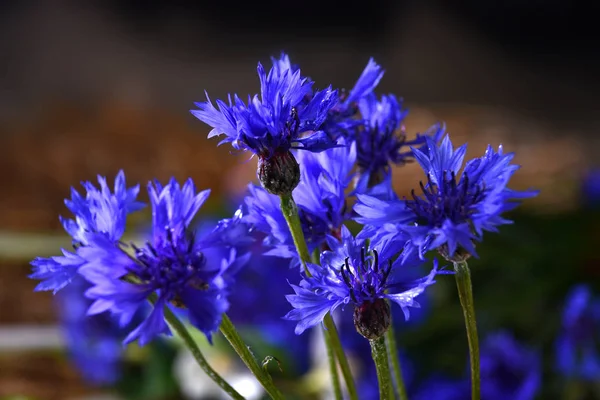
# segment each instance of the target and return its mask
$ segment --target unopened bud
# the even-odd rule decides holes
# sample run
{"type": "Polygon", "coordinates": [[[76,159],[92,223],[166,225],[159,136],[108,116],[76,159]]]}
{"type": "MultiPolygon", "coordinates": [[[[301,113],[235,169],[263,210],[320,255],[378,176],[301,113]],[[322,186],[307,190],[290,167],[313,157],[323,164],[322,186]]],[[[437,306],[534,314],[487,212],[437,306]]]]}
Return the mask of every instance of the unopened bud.
{"type": "Polygon", "coordinates": [[[280,153],[276,153],[269,158],[263,157],[259,157],[257,174],[262,186],[269,192],[276,195],[290,194],[298,184],[300,179],[300,170],[299,165],[293,155],[290,151],[280,153]]]}
{"type": "Polygon", "coordinates": [[[354,308],[354,324],[357,332],[367,339],[372,340],[377,339],[384,335],[391,323],[391,311],[388,302],[384,299],[377,299],[373,302],[367,301],[354,308]]]}

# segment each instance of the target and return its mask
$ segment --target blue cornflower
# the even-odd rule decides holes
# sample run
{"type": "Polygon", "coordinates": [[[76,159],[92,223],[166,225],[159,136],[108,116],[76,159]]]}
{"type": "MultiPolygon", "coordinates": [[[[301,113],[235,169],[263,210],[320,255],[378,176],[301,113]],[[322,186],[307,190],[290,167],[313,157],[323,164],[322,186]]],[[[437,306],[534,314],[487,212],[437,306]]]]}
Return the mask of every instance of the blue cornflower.
{"type": "Polygon", "coordinates": [[[313,82],[301,76],[301,70],[292,70],[288,60],[282,58],[281,62],[275,64],[267,75],[262,65],[258,63],[258,73],[261,85],[261,94],[248,99],[247,105],[236,94],[232,100],[230,95],[227,103],[217,99],[218,110],[210,101],[195,103],[199,110],[191,110],[192,114],[213,128],[208,137],[227,135],[219,144],[231,142],[234,148],[245,151],[250,151],[258,156],[259,160],[258,174],[261,182],[266,189],[275,194],[289,194],[298,183],[298,168],[297,163],[289,151],[294,148],[317,152],[336,146],[336,142],[321,129],[330,109],[337,103],[338,93],[330,87],[320,91],[313,91],[313,82]]]}
{"type": "Polygon", "coordinates": [[[600,299],[594,298],[589,287],[585,285],[579,285],[572,289],[567,298],[563,318],[563,327],[556,344],[556,364],[559,371],[566,377],[590,380],[597,380],[600,375],[600,355],[597,344],[600,331],[600,299]]]}
{"type": "Polygon", "coordinates": [[[413,140],[408,140],[402,122],[408,113],[408,109],[403,109],[401,104],[394,95],[382,96],[380,100],[373,94],[362,98],[359,103],[360,112],[363,119],[362,129],[358,129],[354,137],[357,144],[357,160],[359,175],[356,185],[358,193],[365,193],[370,188],[384,181],[391,172],[392,165],[403,165],[410,161],[414,158],[412,150],[408,147],[418,147],[421,151],[427,137],[431,137],[436,144],[443,135],[445,128],[442,124],[436,124],[423,135],[418,134],[413,140]]]}
{"type": "Polygon", "coordinates": [[[296,294],[285,296],[294,309],[285,316],[286,319],[298,321],[295,331],[299,335],[305,330],[319,323],[328,312],[332,312],[339,307],[351,303],[354,308],[354,322],[358,332],[369,340],[382,336],[390,325],[390,308],[386,300],[397,303],[402,309],[407,320],[409,316],[409,307],[419,307],[414,298],[423,293],[426,287],[434,283],[435,276],[438,272],[437,266],[424,278],[410,282],[395,281],[393,270],[404,265],[399,259],[394,262],[385,244],[373,242],[369,249],[363,240],[356,240],[345,226],[341,228],[341,243],[334,238],[329,237],[328,244],[332,251],[321,252],[321,265],[308,264],[308,268],[312,276],[304,278],[298,286],[291,285],[296,294]]]}
{"type": "MultiPolygon", "coordinates": [[[[109,242],[118,242],[125,231],[125,221],[127,214],[141,209],[145,204],[135,201],[139,190],[139,185],[127,188],[123,171],[120,171],[115,179],[114,193],[111,192],[104,177],[98,175],[99,189],[89,182],[81,183],[87,192],[85,198],[72,187],[71,192],[71,199],[66,199],[65,203],[68,209],[75,215],[75,219],[59,218],[66,232],[72,236],[74,248],[88,245],[90,236],[101,235],[109,242]]],[[[42,257],[35,258],[31,263],[34,272],[28,277],[41,280],[35,290],[51,290],[55,293],[66,286],[73,279],[84,260],[75,253],[62,249],[63,255],[46,258],[42,257]]]]}
{"type": "Polygon", "coordinates": [[[84,296],[84,292],[91,286],[82,277],[76,276],[70,284],[56,296],[58,307],[58,312],[69,356],[84,379],[92,384],[98,385],[115,384],[121,376],[121,366],[123,359],[123,347],[121,343],[125,336],[125,329],[120,327],[117,319],[107,313],[91,316],[87,316],[87,311],[92,302],[84,296]]]}
{"type": "Polygon", "coordinates": [[[455,150],[447,135],[438,147],[432,138],[426,137],[427,151],[411,148],[416,159],[427,175],[427,184],[421,183],[422,196],[417,195],[413,190],[411,199],[380,200],[372,196],[358,195],[358,201],[354,208],[359,215],[356,221],[370,226],[363,231],[365,236],[375,234],[392,240],[404,248],[403,257],[411,257],[416,251],[422,259],[427,251],[438,249],[448,260],[455,261],[473,255],[477,256],[473,241],[482,239],[483,231],[497,231],[497,226],[511,222],[502,217],[502,213],[514,209],[519,203],[515,201],[537,195],[537,191],[527,191],[519,192],[506,188],[508,182],[519,166],[510,163],[515,154],[504,154],[502,146],[496,152],[490,145],[483,156],[472,160],[467,163],[461,176],[457,176],[462,165],[466,150],[466,144],[455,150]]]}
{"type": "MultiPolygon", "coordinates": [[[[351,182],[352,177],[351,173],[356,157],[355,145],[351,145],[333,148],[321,153],[298,152],[297,157],[300,165],[301,177],[299,184],[292,193],[297,205],[303,231],[309,250],[320,249],[326,244],[326,239],[328,235],[338,236],[342,223],[350,217],[349,210],[346,205],[346,191],[351,182]]],[[[298,258],[289,229],[281,211],[279,197],[268,193],[262,189],[250,184],[249,193],[245,200],[247,210],[246,221],[254,225],[257,230],[267,234],[264,243],[271,250],[266,254],[287,258],[298,258]]],[[[340,143],[345,144],[344,139],[340,139],[340,143]]]]}
{"type": "Polygon", "coordinates": [[[86,261],[79,271],[93,286],[85,294],[94,301],[88,312],[92,315],[109,311],[119,316],[121,324],[128,323],[139,308],[143,306],[150,295],[157,295],[152,313],[125,338],[125,344],[139,338],[140,345],[144,345],[161,333],[171,334],[164,318],[164,306],[183,308],[192,323],[211,340],[211,335],[219,326],[222,314],[228,308],[227,293],[227,274],[230,269],[237,270],[240,262],[246,261],[248,257],[239,257],[233,247],[221,257],[207,258],[205,254],[227,242],[231,235],[227,228],[238,229],[237,223],[226,223],[217,227],[204,238],[195,238],[189,229],[190,223],[209,195],[209,189],[198,193],[191,179],[181,186],[173,178],[165,187],[157,183],[147,185],[153,212],[153,231],[151,240],[140,248],[132,245],[133,255],[129,255],[121,244],[115,244],[101,235],[95,235],[90,240],[90,246],[78,248],[78,255],[86,261]]]}

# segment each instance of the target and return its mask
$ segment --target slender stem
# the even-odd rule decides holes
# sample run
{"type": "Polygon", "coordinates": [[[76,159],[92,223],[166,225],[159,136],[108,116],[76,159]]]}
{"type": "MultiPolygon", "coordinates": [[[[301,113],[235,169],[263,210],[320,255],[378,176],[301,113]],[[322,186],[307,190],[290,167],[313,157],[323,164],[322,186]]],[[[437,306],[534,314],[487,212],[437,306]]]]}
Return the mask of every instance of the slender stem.
{"type": "Polygon", "coordinates": [[[385,336],[381,336],[380,338],[369,341],[371,348],[372,357],[376,367],[377,376],[379,388],[379,396],[380,400],[388,400],[393,399],[393,391],[391,390],[391,381],[388,357],[385,341],[385,336]]]}
{"type": "Polygon", "coordinates": [[[349,396],[353,400],[358,399],[356,388],[354,382],[349,364],[340,341],[336,326],[329,312],[323,319],[325,328],[330,336],[331,340],[330,344],[339,362],[344,380],[345,380],[349,396]]]}
{"type": "MultiPolygon", "coordinates": [[[[291,194],[280,196],[282,212],[290,230],[295,245],[307,276],[312,276],[306,264],[310,259],[310,255],[306,243],[298,214],[297,206],[291,194]]],[[[322,321],[330,336],[330,340],[325,343],[331,347],[340,365],[348,391],[351,400],[358,400],[356,389],[347,358],[343,350],[335,324],[331,316],[328,312],[322,321]]]]}
{"type": "Polygon", "coordinates": [[[331,340],[331,336],[329,331],[323,328],[323,332],[327,349],[327,353],[331,377],[334,396],[336,400],[343,400],[338,370],[335,356],[331,340]]]}
{"type": "Polygon", "coordinates": [[[310,256],[304,236],[299,218],[297,206],[291,194],[280,196],[282,212],[290,230],[294,243],[306,272],[309,277],[310,273],[306,268],[306,262],[310,261],[310,256]]]}
{"type": "MultiPolygon", "coordinates": [[[[206,374],[232,398],[238,400],[244,400],[246,399],[232,387],[210,366],[204,357],[198,346],[184,325],[170,309],[168,306],[164,306],[165,319],[172,328],[181,338],[186,346],[190,351],[198,364],[206,374]]],[[[150,300],[154,305],[156,301],[156,295],[152,294],[150,300]]]]}
{"type": "MultiPolygon", "coordinates": [[[[336,400],[343,400],[340,383],[339,374],[335,354],[332,347],[331,338],[329,331],[325,329],[322,329],[327,350],[328,361],[332,382],[332,386],[334,395],[336,400]]],[[[319,255],[319,250],[315,249],[311,255],[311,260],[313,264],[320,264],[319,255]]]]}
{"type": "Polygon", "coordinates": [[[475,312],[472,289],[470,270],[467,263],[465,261],[454,263],[455,276],[461,305],[463,310],[469,348],[471,376],[472,400],[480,400],[480,363],[479,346],[475,312]]]}
{"type": "Polygon", "coordinates": [[[403,378],[400,361],[399,354],[397,347],[394,328],[393,319],[386,333],[387,348],[388,347],[390,359],[392,367],[393,375],[395,381],[398,394],[400,400],[408,400],[407,394],[403,378]]]}
{"type": "Polygon", "coordinates": [[[220,329],[221,333],[225,336],[236,352],[252,373],[256,377],[270,397],[275,400],[284,399],[284,398],[280,391],[274,385],[271,377],[259,364],[235,328],[233,324],[227,315],[223,313],[220,329]]]}

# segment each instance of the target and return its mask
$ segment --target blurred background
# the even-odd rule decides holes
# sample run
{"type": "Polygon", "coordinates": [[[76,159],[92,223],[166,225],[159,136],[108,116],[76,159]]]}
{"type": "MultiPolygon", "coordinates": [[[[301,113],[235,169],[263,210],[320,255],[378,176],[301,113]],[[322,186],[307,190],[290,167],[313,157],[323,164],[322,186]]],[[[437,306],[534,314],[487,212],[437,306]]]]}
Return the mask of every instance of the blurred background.
{"type": "MultiPolygon", "coordinates": [[[[152,350],[128,350],[128,366],[117,388],[91,385],[65,355],[56,304],[50,293],[33,293],[35,282],[28,280],[29,262],[35,255],[52,255],[69,242],[57,220],[70,187],[101,174],[111,178],[122,168],[131,182],[193,177],[199,187],[213,188],[208,210],[226,216],[239,201],[248,182],[255,179],[255,161],[230,154],[230,148],[205,139],[208,129],[188,112],[207,90],[215,100],[232,91],[244,95],[258,91],[255,66],[284,51],[318,84],[350,89],[371,56],[387,70],[377,92],[392,92],[404,98],[410,113],[406,120],[407,132],[421,132],[437,121],[445,121],[455,143],[469,142],[469,155],[480,154],[488,143],[517,153],[516,160],[522,167],[511,184],[514,189],[537,188],[543,192],[511,217],[518,222],[482,245],[482,259],[473,263],[475,291],[482,332],[505,328],[544,353],[545,374],[552,371],[552,342],[560,323],[563,301],[573,283],[590,282],[597,287],[600,274],[600,224],[593,205],[600,202],[599,185],[589,178],[600,157],[600,44],[596,11],[577,1],[398,1],[386,0],[334,2],[325,0],[196,2],[176,1],[25,0],[0,2],[0,386],[0,396],[25,395],[41,399],[71,399],[98,396],[130,396],[139,382],[165,380],[161,388],[137,394],[138,398],[180,398],[188,393],[166,365],[178,357],[176,345],[156,344],[152,350]]],[[[432,302],[431,320],[402,334],[407,345],[413,344],[430,364],[455,374],[464,371],[465,359],[439,355],[449,343],[463,346],[462,320],[449,321],[436,317],[435,307],[460,315],[451,281],[432,302]]],[[[407,193],[415,182],[412,164],[394,172],[397,191],[407,193]]],[[[554,398],[550,388],[539,398],[554,398]]]]}

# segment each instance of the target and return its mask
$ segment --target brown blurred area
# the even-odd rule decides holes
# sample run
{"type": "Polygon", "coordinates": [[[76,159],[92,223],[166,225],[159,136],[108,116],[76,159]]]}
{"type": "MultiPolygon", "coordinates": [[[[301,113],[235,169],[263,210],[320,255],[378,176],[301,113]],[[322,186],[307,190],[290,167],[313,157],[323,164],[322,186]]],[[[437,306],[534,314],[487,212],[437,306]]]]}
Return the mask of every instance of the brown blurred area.
{"type": "MultiPolygon", "coordinates": [[[[309,42],[298,38],[287,43],[262,37],[251,51],[211,35],[206,42],[193,40],[209,33],[208,29],[190,38],[179,53],[169,48],[169,35],[174,42],[189,34],[187,25],[170,21],[159,47],[130,34],[107,16],[66,1],[55,7],[39,1],[15,12],[4,28],[7,33],[0,49],[9,55],[10,67],[0,79],[0,177],[0,230],[8,232],[61,232],[58,215],[67,213],[62,201],[81,180],[94,180],[97,173],[111,178],[121,169],[125,170],[129,183],[192,177],[200,188],[212,188],[212,202],[241,195],[247,183],[255,178],[255,161],[246,162],[248,155],[232,155],[230,146],[216,147],[217,140],[206,140],[208,128],[188,114],[194,100],[204,100],[203,89],[208,89],[213,99],[229,91],[245,94],[256,91],[259,82],[254,78],[255,63],[285,49],[317,82],[326,83],[329,75],[336,86],[351,87],[371,53],[387,70],[381,89],[404,95],[411,112],[406,121],[408,133],[421,132],[437,121],[445,121],[455,143],[469,142],[469,155],[480,154],[488,143],[517,153],[516,160],[524,167],[514,176],[514,189],[539,188],[543,194],[526,205],[538,212],[554,212],[578,205],[580,177],[598,157],[596,129],[600,126],[590,92],[585,85],[567,85],[578,71],[565,69],[565,80],[556,80],[511,58],[440,10],[423,7],[412,10],[412,19],[403,16],[405,24],[389,27],[383,34],[387,39],[354,45],[338,38],[309,42]],[[566,116],[557,111],[532,111],[546,102],[565,102],[566,116]],[[444,95],[427,97],[437,90],[444,95]],[[422,87],[422,95],[410,97],[422,87]],[[490,102],[481,101],[488,94],[490,102]]],[[[0,396],[18,393],[30,394],[43,399],[67,399],[95,391],[85,386],[62,357],[40,354],[0,354],[0,396]]],[[[0,324],[49,324],[56,321],[50,293],[33,293],[34,283],[26,278],[30,268],[26,260],[3,260],[0,255],[0,324]]],[[[413,164],[395,171],[395,186],[406,194],[422,178],[413,164]]]]}

